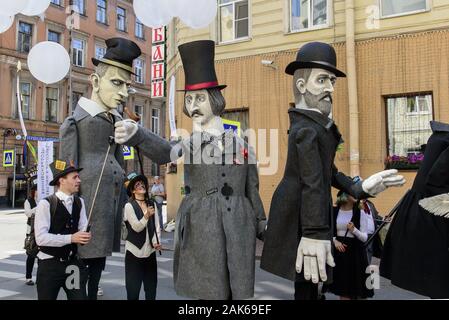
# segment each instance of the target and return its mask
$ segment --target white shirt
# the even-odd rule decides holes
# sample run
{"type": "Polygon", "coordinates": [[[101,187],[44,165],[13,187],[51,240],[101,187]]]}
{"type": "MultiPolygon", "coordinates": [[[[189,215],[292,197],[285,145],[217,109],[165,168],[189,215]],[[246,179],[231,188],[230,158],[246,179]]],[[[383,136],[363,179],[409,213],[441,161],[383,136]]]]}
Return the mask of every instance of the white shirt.
{"type": "MultiPolygon", "coordinates": [[[[145,242],[141,249],[137,248],[135,245],[128,241],[126,241],[125,246],[125,250],[130,251],[135,257],[142,258],[146,258],[150,256],[155,250],[150,243],[148,232],[146,230],[148,220],[143,217],[139,220],[138,220],[133,208],[131,204],[127,203],[124,209],[124,221],[128,221],[132,229],[136,232],[145,232],[146,236],[145,242]]],[[[156,231],[159,241],[161,238],[161,232],[159,222],[158,214],[154,214],[156,231]]],[[[152,241],[153,244],[157,243],[156,235],[154,235],[152,241]]]]}
{"type": "MultiPolygon", "coordinates": [[[[53,234],[49,232],[51,220],[50,205],[48,201],[43,199],[38,204],[36,208],[35,223],[35,235],[37,246],[62,247],[71,243],[71,235],[53,234]]],[[[70,214],[72,213],[73,202],[74,198],[73,195],[68,195],[58,190],[55,194],[63,203],[70,214]]],[[[84,201],[81,197],[81,208],[78,226],[78,231],[85,231],[87,228],[87,219],[84,201]]],[[[52,256],[39,251],[37,257],[42,260],[52,258],[52,256]]]]}
{"type": "MultiPolygon", "coordinates": [[[[27,218],[31,218],[36,212],[37,206],[32,209],[30,204],[27,198],[24,203],[24,212],[27,217],[27,218]]],[[[31,226],[27,224],[27,233],[28,235],[31,231],[31,226]]]]}
{"type": "Polygon", "coordinates": [[[353,232],[347,231],[347,224],[351,221],[353,213],[352,210],[345,211],[347,210],[340,209],[338,213],[336,225],[337,231],[337,236],[344,237],[346,233],[346,237],[351,238],[358,237],[356,238],[363,242],[366,242],[368,238],[368,234],[372,234],[374,231],[374,222],[371,214],[366,212],[362,208],[360,211],[360,231],[356,227],[353,232]]]}
{"type": "Polygon", "coordinates": [[[99,114],[108,112],[120,118],[122,118],[120,114],[118,113],[117,109],[113,108],[109,109],[110,110],[105,110],[98,105],[95,101],[88,99],[82,96],[78,102],[79,106],[87,112],[93,117],[94,117],[99,114]]]}

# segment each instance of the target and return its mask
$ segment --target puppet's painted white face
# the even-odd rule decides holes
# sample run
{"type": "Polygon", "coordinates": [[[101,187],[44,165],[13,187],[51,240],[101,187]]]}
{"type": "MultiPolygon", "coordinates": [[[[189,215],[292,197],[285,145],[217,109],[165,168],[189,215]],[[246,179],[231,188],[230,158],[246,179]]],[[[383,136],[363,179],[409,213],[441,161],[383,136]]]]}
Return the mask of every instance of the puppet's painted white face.
{"type": "Polygon", "coordinates": [[[329,116],[332,111],[332,107],[333,99],[332,95],[334,91],[334,86],[337,78],[334,73],[323,69],[313,68],[311,73],[306,83],[304,83],[304,79],[299,79],[296,85],[298,89],[303,96],[305,104],[310,108],[314,108],[320,110],[324,115],[329,116]]]}
{"type": "Polygon", "coordinates": [[[123,69],[112,66],[109,66],[104,76],[99,79],[98,87],[99,85],[98,95],[102,103],[107,107],[111,109],[115,109],[121,104],[126,103],[128,96],[128,90],[130,86],[131,82],[131,73],[123,69]]]}
{"type": "Polygon", "coordinates": [[[193,122],[201,126],[206,124],[210,122],[215,116],[212,111],[212,109],[209,98],[209,95],[206,89],[195,91],[187,91],[185,95],[185,105],[188,112],[193,122]]]}

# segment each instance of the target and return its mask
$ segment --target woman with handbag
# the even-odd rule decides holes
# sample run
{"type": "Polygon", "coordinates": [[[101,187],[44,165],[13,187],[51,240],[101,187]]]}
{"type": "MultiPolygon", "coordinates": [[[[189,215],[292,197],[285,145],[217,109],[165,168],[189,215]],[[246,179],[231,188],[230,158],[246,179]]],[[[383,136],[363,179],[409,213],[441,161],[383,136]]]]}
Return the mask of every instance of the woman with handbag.
{"type": "Polygon", "coordinates": [[[333,269],[333,281],[328,290],[336,295],[340,296],[340,300],[361,299],[373,297],[374,293],[373,289],[367,287],[366,282],[369,275],[365,272],[368,266],[368,257],[365,245],[368,235],[374,233],[374,222],[370,212],[365,211],[364,206],[350,195],[340,191],[337,200],[337,207],[334,208],[334,228],[335,236],[333,241],[336,249],[334,258],[336,265],[333,269]]]}
{"type": "Polygon", "coordinates": [[[31,193],[30,197],[25,200],[24,205],[24,211],[27,218],[27,229],[24,248],[26,251],[27,256],[26,265],[26,284],[31,286],[34,285],[34,281],[32,279],[32,273],[36,257],[37,252],[32,252],[32,238],[34,231],[34,219],[37,205],[36,201],[37,195],[37,184],[33,183],[31,189],[31,193]]]}

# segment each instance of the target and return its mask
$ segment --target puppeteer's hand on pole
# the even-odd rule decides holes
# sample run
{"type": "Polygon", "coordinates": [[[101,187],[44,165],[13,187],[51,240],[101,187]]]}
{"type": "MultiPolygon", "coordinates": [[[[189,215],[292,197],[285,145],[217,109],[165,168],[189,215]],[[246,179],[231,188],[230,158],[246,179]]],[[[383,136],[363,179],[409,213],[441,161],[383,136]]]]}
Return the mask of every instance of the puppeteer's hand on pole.
{"type": "Polygon", "coordinates": [[[389,187],[393,187],[393,186],[397,187],[401,186],[405,184],[405,180],[403,176],[396,174],[399,172],[395,169],[391,169],[389,170],[385,170],[377,173],[371,176],[362,182],[363,191],[372,196],[375,196],[385,190],[389,187]]]}
{"type": "Polygon", "coordinates": [[[116,122],[115,125],[115,135],[114,133],[115,142],[119,144],[124,144],[136,134],[138,130],[138,126],[136,122],[134,120],[128,119],[124,119],[126,120],[116,122]]]}
{"type": "Polygon", "coordinates": [[[326,264],[332,267],[335,267],[335,263],[331,251],[331,240],[319,240],[303,237],[302,237],[297,250],[296,267],[296,272],[300,274],[304,266],[304,276],[305,280],[312,280],[313,283],[317,283],[320,281],[327,282],[326,264]]]}

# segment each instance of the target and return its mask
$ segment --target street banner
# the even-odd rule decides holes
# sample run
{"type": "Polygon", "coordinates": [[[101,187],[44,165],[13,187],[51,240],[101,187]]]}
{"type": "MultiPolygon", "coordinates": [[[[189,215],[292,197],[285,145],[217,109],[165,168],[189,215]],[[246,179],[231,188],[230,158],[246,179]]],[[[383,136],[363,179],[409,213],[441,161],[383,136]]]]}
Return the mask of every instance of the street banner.
{"type": "Polygon", "coordinates": [[[53,161],[53,141],[38,141],[38,168],[37,181],[38,201],[50,195],[54,192],[54,188],[48,185],[53,178],[53,176],[49,166],[53,161]]]}

